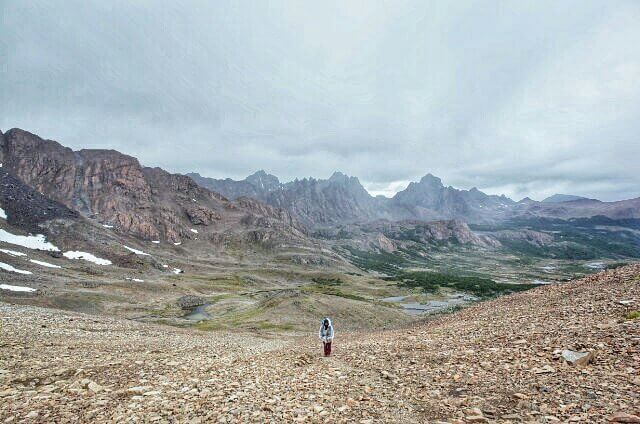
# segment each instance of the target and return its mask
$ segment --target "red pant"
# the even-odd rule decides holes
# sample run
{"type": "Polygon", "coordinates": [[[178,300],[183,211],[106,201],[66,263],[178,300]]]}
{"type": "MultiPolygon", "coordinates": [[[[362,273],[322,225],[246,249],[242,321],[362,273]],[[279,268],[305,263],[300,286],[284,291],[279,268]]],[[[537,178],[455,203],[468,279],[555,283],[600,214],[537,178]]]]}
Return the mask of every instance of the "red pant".
{"type": "Polygon", "coordinates": [[[324,356],[330,356],[331,352],[331,342],[329,341],[324,343],[324,356]]]}

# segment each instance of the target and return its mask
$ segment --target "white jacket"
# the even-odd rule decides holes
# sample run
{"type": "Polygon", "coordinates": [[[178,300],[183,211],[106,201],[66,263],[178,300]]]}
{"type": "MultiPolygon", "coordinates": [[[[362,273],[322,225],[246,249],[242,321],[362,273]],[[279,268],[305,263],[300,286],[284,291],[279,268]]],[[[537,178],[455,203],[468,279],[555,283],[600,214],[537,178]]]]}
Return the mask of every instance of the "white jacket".
{"type": "Polygon", "coordinates": [[[328,317],[327,317],[322,320],[321,325],[319,332],[319,337],[321,340],[329,342],[333,340],[335,333],[334,335],[334,330],[331,321],[328,317]],[[327,328],[325,330],[324,323],[325,320],[329,320],[329,324],[327,328]]]}

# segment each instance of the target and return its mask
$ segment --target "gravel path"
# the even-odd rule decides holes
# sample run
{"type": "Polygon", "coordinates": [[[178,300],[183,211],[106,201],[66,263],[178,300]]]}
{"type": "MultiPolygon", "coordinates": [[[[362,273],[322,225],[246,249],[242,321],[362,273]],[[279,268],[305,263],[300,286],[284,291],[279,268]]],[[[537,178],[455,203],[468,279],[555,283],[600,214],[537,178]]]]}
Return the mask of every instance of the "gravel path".
{"type": "Polygon", "coordinates": [[[215,332],[199,332],[88,315],[0,303],[1,334],[0,347],[0,422],[347,422],[605,422],[612,419],[640,422],[640,319],[628,319],[629,312],[640,309],[640,265],[631,265],[562,285],[552,285],[478,304],[462,311],[402,330],[346,334],[338,330],[333,357],[322,358],[314,327],[307,338],[215,332]],[[561,356],[564,349],[593,352],[592,362],[581,366],[568,364],[561,356]]]}

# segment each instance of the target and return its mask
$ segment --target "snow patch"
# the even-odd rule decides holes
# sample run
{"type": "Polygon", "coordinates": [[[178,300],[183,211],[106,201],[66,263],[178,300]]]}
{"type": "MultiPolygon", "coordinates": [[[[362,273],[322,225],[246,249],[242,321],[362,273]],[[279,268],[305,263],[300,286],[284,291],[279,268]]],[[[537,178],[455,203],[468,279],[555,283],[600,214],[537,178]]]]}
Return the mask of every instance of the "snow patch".
{"type": "Polygon", "coordinates": [[[191,228],[193,229],[190,229],[191,232],[197,234],[198,234],[198,230],[191,228]]]}
{"type": "Polygon", "coordinates": [[[13,234],[6,231],[0,228],[0,241],[5,242],[11,244],[22,246],[27,248],[36,250],[55,251],[59,251],[59,249],[51,243],[47,242],[45,236],[41,234],[36,235],[22,236],[13,234]]]}
{"type": "Polygon", "coordinates": [[[32,272],[23,270],[16,269],[16,268],[8,264],[1,262],[0,263],[0,269],[2,269],[11,272],[28,275],[32,274],[32,272]]]}
{"type": "Polygon", "coordinates": [[[135,282],[144,282],[144,280],[136,278],[131,278],[128,277],[124,279],[127,280],[135,282]]]}
{"type": "Polygon", "coordinates": [[[124,248],[136,254],[144,256],[148,256],[150,255],[142,251],[129,247],[125,245],[123,245],[124,248]]]}
{"type": "Polygon", "coordinates": [[[110,265],[113,263],[109,260],[97,257],[92,254],[84,252],[78,251],[67,251],[62,255],[70,259],[81,259],[87,261],[92,262],[99,265],[110,265]]]}
{"type": "Polygon", "coordinates": [[[166,268],[170,267],[166,264],[161,265],[164,267],[162,268],[166,268]]]}
{"type": "Polygon", "coordinates": [[[0,208],[0,218],[5,219],[6,221],[7,217],[6,212],[5,213],[4,209],[0,208]]]}
{"type": "Polygon", "coordinates": [[[179,274],[183,272],[181,269],[177,268],[173,268],[172,272],[175,274],[179,274]]]}
{"type": "Polygon", "coordinates": [[[174,242],[173,244],[176,246],[178,246],[182,244],[181,242],[174,242]]]}
{"type": "Polygon", "coordinates": [[[105,228],[108,228],[111,229],[115,227],[112,225],[107,224],[103,224],[101,225],[105,228]]]}
{"type": "Polygon", "coordinates": [[[153,240],[152,243],[156,244],[160,244],[160,241],[158,240],[153,240]]]}
{"type": "Polygon", "coordinates": [[[59,269],[63,267],[57,265],[38,260],[30,259],[29,261],[36,264],[46,267],[53,268],[55,268],[59,269]]]}
{"type": "Polygon", "coordinates": [[[16,257],[27,256],[25,253],[15,251],[7,249],[0,249],[0,252],[16,257]]]}
{"type": "Polygon", "coordinates": [[[0,284],[0,289],[5,290],[17,292],[34,292],[37,290],[36,289],[28,287],[21,286],[17,286],[5,284],[0,284]]]}
{"type": "Polygon", "coordinates": [[[602,262],[591,262],[593,263],[588,263],[584,265],[586,267],[592,269],[596,269],[601,270],[605,268],[605,264],[602,262]]]}

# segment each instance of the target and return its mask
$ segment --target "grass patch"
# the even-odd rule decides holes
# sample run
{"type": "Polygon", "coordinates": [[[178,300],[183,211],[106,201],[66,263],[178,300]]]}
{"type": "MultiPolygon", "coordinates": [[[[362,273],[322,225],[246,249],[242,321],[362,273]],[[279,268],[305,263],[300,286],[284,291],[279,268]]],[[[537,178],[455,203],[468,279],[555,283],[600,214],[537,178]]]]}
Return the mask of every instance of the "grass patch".
{"type": "Polygon", "coordinates": [[[355,294],[343,292],[339,287],[331,286],[314,284],[312,285],[306,286],[301,289],[303,292],[310,293],[314,293],[333,296],[336,296],[352,300],[361,301],[368,301],[368,299],[364,297],[355,294]]]}
{"type": "Polygon", "coordinates": [[[350,254],[350,261],[356,266],[365,271],[375,271],[392,275],[397,273],[400,268],[409,264],[409,262],[404,258],[391,253],[378,253],[362,251],[348,246],[343,246],[350,254]]]}
{"type": "Polygon", "coordinates": [[[323,278],[315,277],[311,279],[316,285],[327,286],[339,286],[344,284],[344,283],[341,279],[337,278],[323,278]]]}
{"type": "Polygon", "coordinates": [[[637,311],[633,311],[628,314],[627,313],[626,319],[631,320],[639,319],[640,317],[640,311],[636,310],[637,311]]]}
{"type": "Polygon", "coordinates": [[[606,265],[605,269],[610,270],[625,266],[630,264],[627,262],[617,262],[613,263],[610,263],[606,265]]]}

